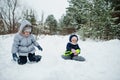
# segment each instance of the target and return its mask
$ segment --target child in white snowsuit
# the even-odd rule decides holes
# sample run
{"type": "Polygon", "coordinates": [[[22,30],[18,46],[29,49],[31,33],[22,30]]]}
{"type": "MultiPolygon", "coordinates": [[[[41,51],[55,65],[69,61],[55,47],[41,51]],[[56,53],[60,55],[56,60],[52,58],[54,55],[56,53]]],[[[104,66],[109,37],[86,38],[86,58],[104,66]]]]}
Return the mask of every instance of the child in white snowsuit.
{"type": "Polygon", "coordinates": [[[15,34],[14,41],[12,47],[12,54],[13,60],[18,62],[18,64],[23,64],[27,63],[27,58],[28,58],[30,62],[35,61],[37,62],[40,61],[41,57],[40,55],[39,58],[36,58],[35,53],[35,47],[33,46],[35,46],[40,50],[42,51],[43,50],[40,46],[36,41],[32,34],[31,35],[32,31],[32,26],[30,22],[26,20],[25,20],[23,21],[22,22],[20,26],[19,31],[16,35],[15,34]]]}
{"type": "Polygon", "coordinates": [[[64,54],[63,56],[62,54],[62,58],[65,59],[77,60],[77,61],[81,60],[79,56],[78,55],[80,54],[80,50],[81,50],[78,44],[77,45],[78,39],[77,35],[71,35],[69,38],[69,42],[67,43],[66,50],[64,54]]]}

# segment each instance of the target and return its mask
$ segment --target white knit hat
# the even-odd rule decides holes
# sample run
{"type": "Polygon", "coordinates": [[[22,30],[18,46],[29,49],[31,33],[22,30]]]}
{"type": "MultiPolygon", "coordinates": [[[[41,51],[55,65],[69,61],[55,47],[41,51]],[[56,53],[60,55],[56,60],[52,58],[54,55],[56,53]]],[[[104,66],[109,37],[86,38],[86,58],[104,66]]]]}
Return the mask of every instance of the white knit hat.
{"type": "Polygon", "coordinates": [[[24,32],[31,32],[32,31],[31,27],[25,27],[24,30],[24,32]]]}

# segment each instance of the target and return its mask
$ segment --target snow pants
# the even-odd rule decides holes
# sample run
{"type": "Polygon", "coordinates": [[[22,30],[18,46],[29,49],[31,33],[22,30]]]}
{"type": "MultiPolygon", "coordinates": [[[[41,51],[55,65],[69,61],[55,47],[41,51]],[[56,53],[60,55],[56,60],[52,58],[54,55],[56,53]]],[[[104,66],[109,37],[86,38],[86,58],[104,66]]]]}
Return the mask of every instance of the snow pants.
{"type": "Polygon", "coordinates": [[[71,55],[67,56],[63,55],[61,57],[66,60],[71,60],[82,61],[86,61],[84,60],[86,59],[81,56],[69,56],[71,55]]]}

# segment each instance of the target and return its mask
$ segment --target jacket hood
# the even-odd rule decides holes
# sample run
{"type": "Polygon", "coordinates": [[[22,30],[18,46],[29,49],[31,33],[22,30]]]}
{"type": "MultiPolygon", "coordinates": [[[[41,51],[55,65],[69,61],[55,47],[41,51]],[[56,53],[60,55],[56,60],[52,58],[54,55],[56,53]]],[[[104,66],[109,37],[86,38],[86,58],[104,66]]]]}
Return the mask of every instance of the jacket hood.
{"type": "Polygon", "coordinates": [[[19,28],[18,33],[22,33],[23,28],[27,25],[31,25],[31,23],[29,21],[25,20],[23,20],[23,22],[22,20],[19,28]]]}
{"type": "Polygon", "coordinates": [[[70,35],[69,40],[71,43],[71,40],[74,36],[75,37],[77,38],[77,42],[78,40],[78,36],[74,34],[72,35],[70,35]]]}

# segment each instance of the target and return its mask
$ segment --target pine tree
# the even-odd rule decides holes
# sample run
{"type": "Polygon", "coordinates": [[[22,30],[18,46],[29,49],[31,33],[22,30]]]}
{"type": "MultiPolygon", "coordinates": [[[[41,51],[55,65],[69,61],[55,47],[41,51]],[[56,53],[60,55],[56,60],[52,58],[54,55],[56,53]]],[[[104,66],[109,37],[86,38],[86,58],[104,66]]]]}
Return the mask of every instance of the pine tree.
{"type": "Polygon", "coordinates": [[[31,9],[29,10],[27,9],[24,13],[24,18],[32,23],[32,25],[36,25],[36,22],[37,20],[35,16],[35,11],[31,9]]]}
{"type": "Polygon", "coordinates": [[[82,36],[86,37],[95,38],[93,39],[97,38],[102,39],[108,39],[106,40],[114,38],[114,35],[112,35],[113,27],[113,19],[110,14],[112,11],[111,7],[111,3],[107,2],[104,0],[90,0],[92,1],[84,0],[70,0],[69,3],[70,4],[68,8],[67,9],[66,14],[67,12],[67,16],[69,15],[71,17],[70,20],[70,24],[75,25],[79,27],[80,27],[80,32],[82,36]]]}
{"type": "Polygon", "coordinates": [[[46,17],[45,25],[46,23],[49,27],[50,31],[51,34],[55,34],[56,33],[57,25],[57,21],[54,16],[55,15],[48,15],[47,19],[46,17]]]}

